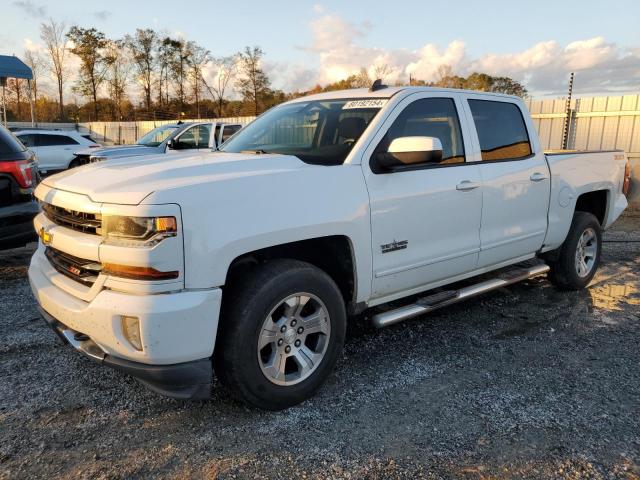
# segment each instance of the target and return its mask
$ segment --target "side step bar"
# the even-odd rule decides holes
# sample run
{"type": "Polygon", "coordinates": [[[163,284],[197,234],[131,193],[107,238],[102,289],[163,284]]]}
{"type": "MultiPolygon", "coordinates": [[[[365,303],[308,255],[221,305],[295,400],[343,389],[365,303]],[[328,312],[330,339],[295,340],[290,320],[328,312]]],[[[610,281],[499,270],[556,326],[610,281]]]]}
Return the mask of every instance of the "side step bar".
{"type": "Polygon", "coordinates": [[[520,268],[507,272],[501,277],[485,281],[454,291],[442,291],[430,296],[419,299],[416,303],[374,315],[372,321],[375,327],[382,328],[429,312],[476,296],[493,290],[526,280],[549,271],[550,267],[544,263],[527,268],[520,268]]]}

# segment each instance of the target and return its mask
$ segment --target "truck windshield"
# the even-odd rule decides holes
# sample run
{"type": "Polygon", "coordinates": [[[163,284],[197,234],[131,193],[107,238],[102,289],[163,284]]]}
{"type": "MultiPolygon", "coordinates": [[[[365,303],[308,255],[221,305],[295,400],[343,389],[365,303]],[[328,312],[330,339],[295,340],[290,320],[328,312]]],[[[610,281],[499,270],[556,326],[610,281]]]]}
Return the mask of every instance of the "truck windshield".
{"type": "Polygon", "coordinates": [[[323,165],[338,165],[342,164],[354,145],[381,108],[388,99],[372,98],[353,100],[346,99],[300,102],[282,105],[270,110],[240,131],[221,147],[221,151],[235,153],[249,151],[257,153],[272,153],[292,155],[307,163],[323,165]]]}
{"type": "Polygon", "coordinates": [[[135,144],[151,147],[156,147],[160,145],[165,139],[179,128],[179,127],[172,125],[164,125],[166,126],[161,126],[154,129],[139,139],[135,144]]]}

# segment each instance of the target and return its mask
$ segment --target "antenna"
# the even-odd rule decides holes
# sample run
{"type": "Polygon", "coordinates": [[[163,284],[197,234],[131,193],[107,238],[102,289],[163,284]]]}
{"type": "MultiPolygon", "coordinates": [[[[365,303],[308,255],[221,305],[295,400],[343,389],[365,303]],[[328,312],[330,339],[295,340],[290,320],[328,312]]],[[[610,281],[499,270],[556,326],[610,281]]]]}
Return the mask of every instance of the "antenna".
{"type": "Polygon", "coordinates": [[[380,79],[376,79],[371,86],[369,90],[371,92],[372,92],[386,88],[387,88],[387,85],[382,84],[382,80],[380,79]]]}
{"type": "Polygon", "coordinates": [[[569,83],[568,96],[566,100],[565,111],[565,121],[563,130],[562,147],[563,151],[567,149],[569,137],[569,132],[572,114],[571,107],[572,94],[574,79],[574,72],[571,72],[569,83]]]}

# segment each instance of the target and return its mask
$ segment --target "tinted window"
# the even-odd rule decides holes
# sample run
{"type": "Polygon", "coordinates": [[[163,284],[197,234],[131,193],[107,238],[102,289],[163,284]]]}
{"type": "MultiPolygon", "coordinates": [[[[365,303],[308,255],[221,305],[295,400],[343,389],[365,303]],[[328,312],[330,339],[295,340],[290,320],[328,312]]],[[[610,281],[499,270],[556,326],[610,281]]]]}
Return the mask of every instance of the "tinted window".
{"type": "Polygon", "coordinates": [[[386,152],[392,141],[397,138],[409,136],[424,136],[438,138],[442,144],[443,150],[442,160],[436,164],[453,164],[465,162],[464,146],[458,117],[454,101],[449,98],[428,98],[415,101],[406,107],[388,130],[385,136],[377,147],[375,152],[386,152]]]}
{"type": "Polygon", "coordinates": [[[20,141],[28,148],[36,147],[37,146],[35,142],[35,136],[32,134],[27,134],[23,135],[19,135],[17,136],[20,141]]]}
{"type": "Polygon", "coordinates": [[[511,103],[480,100],[469,100],[469,102],[480,143],[482,154],[482,160],[507,160],[524,158],[532,154],[531,147],[525,123],[521,112],[517,105],[511,103]]]}
{"type": "Polygon", "coordinates": [[[9,154],[21,152],[26,150],[25,146],[11,133],[3,127],[0,126],[0,154],[9,154]]]}
{"type": "Polygon", "coordinates": [[[209,146],[209,142],[211,127],[210,125],[200,125],[187,129],[178,139],[181,149],[207,148],[209,146]]]}
{"type": "Polygon", "coordinates": [[[51,146],[72,145],[76,145],[79,143],[77,141],[70,137],[63,135],[35,134],[37,145],[39,147],[51,146]]]}

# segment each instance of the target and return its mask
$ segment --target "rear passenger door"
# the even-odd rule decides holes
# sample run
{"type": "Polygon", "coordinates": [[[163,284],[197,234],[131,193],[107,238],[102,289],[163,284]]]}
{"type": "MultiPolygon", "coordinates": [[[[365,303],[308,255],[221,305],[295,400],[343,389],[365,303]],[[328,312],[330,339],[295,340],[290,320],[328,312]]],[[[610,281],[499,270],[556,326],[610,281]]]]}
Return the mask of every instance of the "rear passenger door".
{"type": "Polygon", "coordinates": [[[483,184],[482,201],[481,241],[478,267],[487,267],[529,256],[541,248],[546,234],[550,189],[550,175],[544,154],[540,149],[528,114],[523,106],[508,98],[488,95],[469,95],[466,103],[467,113],[475,127],[475,154],[483,184]]]}
{"type": "Polygon", "coordinates": [[[40,170],[49,171],[66,169],[74,157],[74,152],[77,148],[79,143],[71,137],[61,134],[51,134],[39,133],[34,135],[35,139],[35,145],[32,149],[36,154],[38,158],[38,166],[40,170]]]}
{"type": "Polygon", "coordinates": [[[373,296],[384,301],[415,291],[425,290],[436,283],[471,271],[476,268],[480,243],[479,237],[482,202],[482,190],[478,165],[467,163],[466,152],[472,150],[472,144],[465,134],[468,129],[463,115],[459,115],[461,98],[457,94],[425,93],[412,94],[396,106],[365,150],[362,163],[370,199],[374,279],[372,283],[373,296]],[[437,137],[441,142],[443,147],[442,159],[405,171],[379,172],[372,157],[375,152],[386,152],[389,145],[396,138],[413,136],[437,137]]]}

